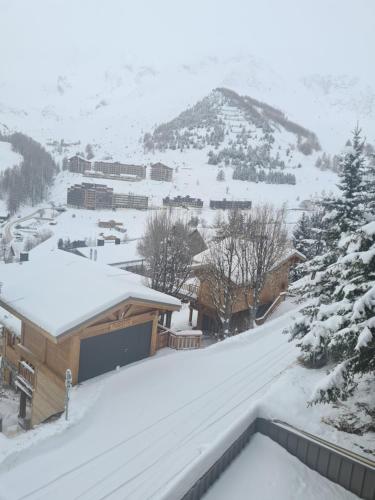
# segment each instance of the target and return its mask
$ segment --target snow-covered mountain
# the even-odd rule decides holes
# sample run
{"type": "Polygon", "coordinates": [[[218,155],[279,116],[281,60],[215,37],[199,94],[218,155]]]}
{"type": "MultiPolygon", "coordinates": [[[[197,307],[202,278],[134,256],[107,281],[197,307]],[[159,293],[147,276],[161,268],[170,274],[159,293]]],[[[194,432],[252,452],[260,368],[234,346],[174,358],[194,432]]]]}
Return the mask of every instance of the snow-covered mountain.
{"type": "MultiPolygon", "coordinates": [[[[342,75],[335,76],[317,75],[300,77],[295,74],[279,74],[266,63],[248,54],[236,57],[206,57],[191,63],[139,65],[123,60],[108,66],[92,66],[90,61],[78,61],[62,68],[60,72],[53,70],[42,75],[36,73],[14,85],[14,80],[4,72],[0,77],[0,123],[29,134],[45,144],[63,139],[68,143],[82,142],[82,151],[87,143],[96,144],[99,156],[110,155],[124,161],[141,152],[140,137],[157,123],[167,122],[218,87],[225,87],[279,109],[289,120],[299,123],[317,133],[323,150],[333,153],[342,147],[354,125],[359,121],[371,142],[371,123],[375,116],[375,91],[371,86],[358,78],[342,75]]],[[[70,153],[78,149],[74,146],[70,153]]]]}
{"type": "Polygon", "coordinates": [[[146,151],[156,151],[194,149],[201,150],[208,149],[208,163],[223,166],[230,166],[257,169],[283,169],[287,166],[296,166],[295,151],[307,156],[321,149],[317,136],[302,126],[289,120],[280,110],[247,96],[242,96],[231,90],[224,88],[219,88],[169,122],[160,125],[152,132],[144,135],[144,146],[146,151]]]}

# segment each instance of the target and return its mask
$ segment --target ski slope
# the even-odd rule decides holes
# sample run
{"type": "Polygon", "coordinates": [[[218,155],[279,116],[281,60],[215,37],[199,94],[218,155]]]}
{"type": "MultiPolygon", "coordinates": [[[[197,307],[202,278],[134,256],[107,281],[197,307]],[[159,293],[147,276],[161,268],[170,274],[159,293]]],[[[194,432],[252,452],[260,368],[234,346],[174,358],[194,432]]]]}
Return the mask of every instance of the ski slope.
{"type": "Polygon", "coordinates": [[[200,351],[178,352],[163,351],[157,356],[89,381],[74,389],[71,407],[71,423],[66,425],[63,419],[40,427],[9,442],[0,441],[3,459],[0,469],[0,498],[8,500],[25,498],[32,499],[136,499],[159,498],[178,499],[201,474],[222,452],[256,414],[256,406],[280,373],[295,362],[297,351],[281,332],[291,319],[289,311],[268,324],[200,351]]]}

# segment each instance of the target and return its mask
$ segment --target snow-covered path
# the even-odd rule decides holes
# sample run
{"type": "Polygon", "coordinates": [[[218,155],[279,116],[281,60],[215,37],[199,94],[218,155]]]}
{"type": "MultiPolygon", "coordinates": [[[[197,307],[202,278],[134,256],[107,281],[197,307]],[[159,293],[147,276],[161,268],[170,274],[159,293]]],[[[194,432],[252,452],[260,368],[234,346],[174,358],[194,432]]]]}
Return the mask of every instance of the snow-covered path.
{"type": "MultiPolygon", "coordinates": [[[[85,383],[76,392],[73,404],[78,405],[87,392],[100,391],[92,408],[87,411],[85,417],[59,434],[34,444],[25,451],[14,454],[0,466],[0,498],[8,500],[21,498],[40,499],[142,499],[162,497],[171,488],[171,481],[185,472],[207,453],[218,438],[230,430],[234,423],[246,414],[264,394],[272,381],[296,359],[296,350],[281,332],[291,319],[288,313],[255,330],[200,351],[180,352],[147,360],[85,383]]],[[[27,434],[21,437],[27,439],[27,434]]]]}

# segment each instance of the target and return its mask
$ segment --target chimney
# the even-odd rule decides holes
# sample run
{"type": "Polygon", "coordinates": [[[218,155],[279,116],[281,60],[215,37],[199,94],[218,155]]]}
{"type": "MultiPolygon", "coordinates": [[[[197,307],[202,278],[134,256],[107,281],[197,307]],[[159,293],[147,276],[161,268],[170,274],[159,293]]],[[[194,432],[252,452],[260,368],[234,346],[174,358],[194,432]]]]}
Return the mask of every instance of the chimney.
{"type": "Polygon", "coordinates": [[[20,252],[20,262],[25,262],[29,260],[29,253],[27,252],[20,252]]]}

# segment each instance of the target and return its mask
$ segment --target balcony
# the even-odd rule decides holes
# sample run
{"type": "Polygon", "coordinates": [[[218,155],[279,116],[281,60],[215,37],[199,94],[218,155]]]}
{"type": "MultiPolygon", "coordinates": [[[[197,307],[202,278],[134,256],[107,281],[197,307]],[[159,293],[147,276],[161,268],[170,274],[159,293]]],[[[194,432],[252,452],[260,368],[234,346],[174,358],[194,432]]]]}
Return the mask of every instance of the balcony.
{"type": "Polygon", "coordinates": [[[35,387],[35,371],[33,367],[28,363],[24,361],[19,361],[18,366],[18,372],[16,380],[16,386],[28,396],[31,398],[35,387]]]}

